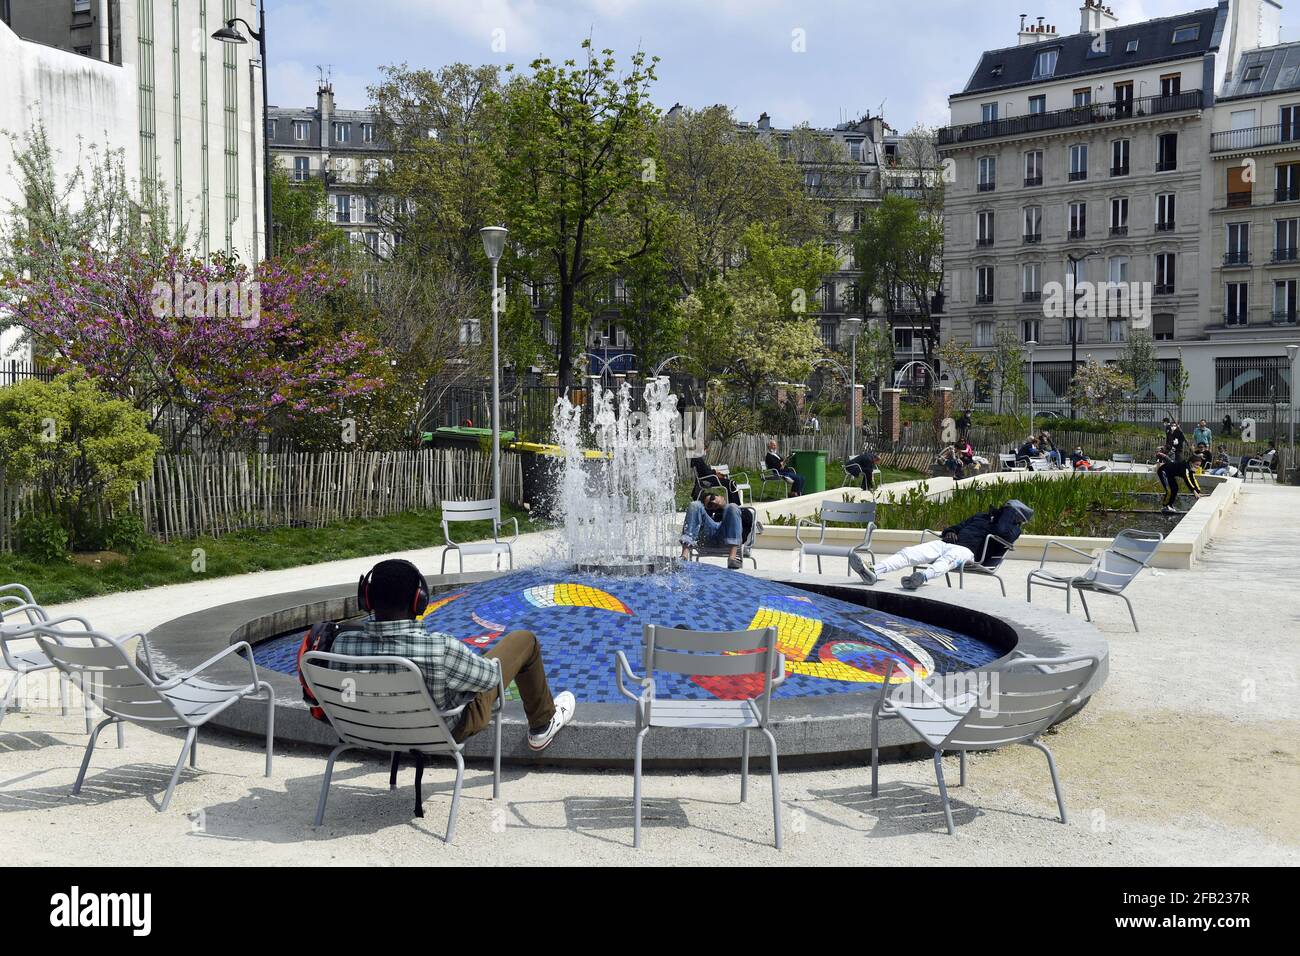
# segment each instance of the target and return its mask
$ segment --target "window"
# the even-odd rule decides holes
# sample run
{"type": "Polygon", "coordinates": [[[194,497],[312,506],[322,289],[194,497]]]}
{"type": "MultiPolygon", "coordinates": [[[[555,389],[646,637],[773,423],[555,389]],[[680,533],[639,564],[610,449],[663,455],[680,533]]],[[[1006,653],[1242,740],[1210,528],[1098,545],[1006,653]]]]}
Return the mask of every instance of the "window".
{"type": "Polygon", "coordinates": [[[995,226],[994,213],[990,211],[983,211],[978,213],[977,220],[977,246],[993,246],[995,237],[995,226]]]}
{"type": "Polygon", "coordinates": [[[1122,319],[1107,319],[1107,341],[1112,344],[1124,344],[1127,340],[1127,334],[1128,320],[1122,319]]]}
{"type": "Polygon", "coordinates": [[[1133,109],[1134,85],[1132,81],[1115,82],[1114,89],[1114,110],[1116,118],[1124,118],[1132,115],[1133,109]]]}
{"type": "Polygon", "coordinates": [[[1161,97],[1170,97],[1179,95],[1181,92],[1181,73],[1176,74],[1168,74],[1160,77],[1161,93],[1161,97]]]}
{"type": "Polygon", "coordinates": [[[1248,324],[1248,282],[1234,282],[1225,284],[1225,324],[1231,326],[1248,324]]]}
{"type": "Polygon", "coordinates": [[[1253,175],[1247,175],[1250,168],[1244,165],[1230,166],[1227,171],[1227,183],[1226,188],[1227,202],[1228,208],[1239,208],[1251,206],[1253,201],[1253,175]]]}
{"type": "Polygon", "coordinates": [[[997,166],[996,157],[986,156],[978,159],[978,191],[983,192],[993,191],[996,186],[996,172],[997,166]]]}
{"type": "Polygon", "coordinates": [[[1024,343],[1041,343],[1041,319],[1027,319],[1021,321],[1021,341],[1024,343]]]}
{"type": "Polygon", "coordinates": [[[363,143],[368,144],[374,143],[374,123],[361,123],[361,138],[363,143]]]}
{"type": "Polygon", "coordinates": [[[1274,292],[1272,321],[1277,324],[1297,324],[1297,304],[1298,284],[1296,279],[1284,279],[1274,281],[1274,292]]]}
{"type": "Polygon", "coordinates": [[[1042,208],[1038,206],[1029,206],[1024,209],[1023,239],[1027,243],[1037,243],[1042,241],[1042,208]]]}
{"type": "Polygon", "coordinates": [[[312,123],[308,120],[295,120],[293,123],[293,130],[294,140],[300,142],[309,140],[312,123]]]}
{"type": "Polygon", "coordinates": [[[335,221],[338,223],[347,223],[351,222],[351,196],[346,194],[338,194],[334,196],[335,202],[335,221]]]}
{"type": "Polygon", "coordinates": [[[1249,402],[1262,403],[1274,401],[1290,404],[1290,396],[1288,360],[1286,356],[1273,355],[1264,357],[1232,357],[1215,359],[1216,383],[1216,401],[1221,402],[1245,403],[1249,402]]]}
{"type": "Polygon", "coordinates": [[[1032,95],[1028,99],[1028,106],[1030,115],[1036,115],[1045,114],[1047,111],[1046,94],[1032,95]]]}
{"type": "Polygon", "coordinates": [[[1157,142],[1157,153],[1156,172],[1162,172],[1177,170],[1177,155],[1178,133],[1166,133],[1158,135],[1157,142]]]}
{"type": "Polygon", "coordinates": [[[1077,108],[1090,106],[1092,101],[1092,91],[1090,87],[1075,89],[1073,92],[1073,106],[1077,108]]]}
{"type": "Polygon", "coordinates": [[[1155,293],[1163,295],[1171,294],[1175,291],[1176,271],[1176,253],[1156,253],[1155,258],[1155,293]]]}
{"type": "Polygon", "coordinates": [[[1087,341],[1086,327],[1088,322],[1083,318],[1065,318],[1062,324],[1062,338],[1065,343],[1083,344],[1087,341]]]}
{"type": "Polygon", "coordinates": [[[1246,265],[1250,263],[1250,224],[1245,222],[1227,224],[1226,250],[1224,262],[1225,266],[1246,265]]]}
{"type": "Polygon", "coordinates": [[[1041,150],[1034,150],[1025,153],[1025,186],[1041,186],[1043,182],[1043,167],[1044,155],[1041,150]]]}
{"type": "Polygon", "coordinates": [[[1300,219],[1290,218],[1275,220],[1275,242],[1273,258],[1273,262],[1292,262],[1297,260],[1297,247],[1300,247],[1300,219]]]}
{"type": "Polygon", "coordinates": [[[1041,280],[1041,263],[1034,262],[1022,264],[1022,298],[1024,302],[1036,302],[1041,300],[1042,293],[1041,280]]]}
{"type": "Polygon", "coordinates": [[[1129,40],[1126,46],[1126,54],[1132,54],[1138,52],[1140,41],[1137,39],[1129,40]]]}
{"type": "Polygon", "coordinates": [[[277,120],[273,119],[268,119],[266,127],[266,135],[268,140],[272,140],[276,137],[277,125],[277,120]]]}
{"type": "Polygon", "coordinates": [[[1156,231],[1174,231],[1176,224],[1176,197],[1174,193],[1166,193],[1156,195],[1156,231]]]}
{"type": "Polygon", "coordinates": [[[1129,201],[1127,197],[1118,197],[1111,200],[1110,211],[1110,235],[1115,236],[1125,236],[1128,232],[1128,221],[1129,201]]]}
{"type": "Polygon", "coordinates": [[[341,144],[347,144],[350,140],[350,124],[339,122],[332,123],[334,142],[341,144]]]}
{"type": "Polygon", "coordinates": [[[976,268],[977,289],[976,300],[977,304],[991,304],[994,300],[994,268],[990,266],[981,266],[976,268]]]}
{"type": "Polygon", "coordinates": [[[1068,238],[1072,240],[1085,238],[1087,234],[1087,204],[1083,202],[1074,202],[1069,204],[1069,225],[1068,238]]]}
{"type": "Polygon", "coordinates": [[[1105,307],[1107,316],[1124,316],[1128,314],[1129,301],[1127,284],[1129,280],[1129,258],[1125,256],[1114,256],[1107,261],[1107,278],[1112,287],[1107,290],[1107,302],[1097,304],[1105,307]]]}
{"type": "Polygon", "coordinates": [[[310,158],[303,156],[294,157],[294,181],[303,182],[309,178],[310,174],[310,158]]]}
{"type": "Polygon", "coordinates": [[[1113,256],[1108,260],[1107,269],[1108,281],[1113,284],[1127,283],[1129,280],[1129,257],[1125,256],[1113,256]]]}
{"type": "Polygon", "coordinates": [[[475,318],[466,318],[461,320],[459,338],[460,344],[465,345],[474,345],[481,344],[481,328],[479,320],[475,318]]]}
{"type": "Polygon", "coordinates": [[[1055,74],[1059,56],[1059,49],[1052,49],[1037,53],[1032,78],[1036,79],[1050,77],[1055,74]]]}
{"type": "Polygon", "coordinates": [[[1285,142],[1293,142],[1300,139],[1300,105],[1282,106],[1279,111],[1280,123],[1280,141],[1285,142]]]}
{"type": "Polygon", "coordinates": [[[380,254],[380,234],[377,230],[364,233],[364,243],[367,249],[376,257],[380,254]]]}
{"type": "Polygon", "coordinates": [[[998,111],[1000,105],[996,102],[986,103],[981,105],[981,110],[982,122],[987,123],[996,122],[999,117],[998,111]]]}
{"type": "Polygon", "coordinates": [[[1123,139],[1112,142],[1112,153],[1111,176],[1127,176],[1130,172],[1130,162],[1131,144],[1129,139],[1123,139]]]}
{"type": "Polygon", "coordinates": [[[1189,42],[1193,42],[1199,38],[1199,24],[1183,25],[1175,29],[1173,34],[1172,43],[1176,44],[1189,42]]]}
{"type": "Polygon", "coordinates": [[[365,221],[371,223],[376,223],[378,220],[378,209],[376,196],[366,196],[364,200],[364,211],[365,221]]]}
{"type": "Polygon", "coordinates": [[[994,342],[994,323],[990,321],[981,321],[975,323],[974,329],[975,333],[974,338],[974,343],[975,347],[991,347],[994,342]]]}
{"type": "Polygon", "coordinates": [[[1088,144],[1076,144],[1070,147],[1069,181],[1078,181],[1087,179],[1088,173],[1088,144]]]}
{"type": "Polygon", "coordinates": [[[1173,315],[1166,314],[1162,315],[1157,315],[1153,316],[1152,335],[1154,341],[1166,341],[1173,340],[1175,333],[1175,318],[1173,315]]]}
{"type": "Polygon", "coordinates": [[[1288,202],[1300,200],[1300,164],[1294,163],[1278,164],[1275,171],[1275,202],[1288,202]]]}

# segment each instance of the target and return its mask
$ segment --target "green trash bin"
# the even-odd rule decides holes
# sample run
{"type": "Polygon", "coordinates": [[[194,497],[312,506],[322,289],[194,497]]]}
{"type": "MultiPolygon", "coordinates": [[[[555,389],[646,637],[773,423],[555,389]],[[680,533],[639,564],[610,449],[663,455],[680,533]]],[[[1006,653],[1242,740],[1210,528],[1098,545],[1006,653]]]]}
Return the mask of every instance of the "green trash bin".
{"type": "Polygon", "coordinates": [[[827,451],[794,451],[791,464],[804,480],[803,491],[804,495],[826,491],[826,483],[827,451]]]}

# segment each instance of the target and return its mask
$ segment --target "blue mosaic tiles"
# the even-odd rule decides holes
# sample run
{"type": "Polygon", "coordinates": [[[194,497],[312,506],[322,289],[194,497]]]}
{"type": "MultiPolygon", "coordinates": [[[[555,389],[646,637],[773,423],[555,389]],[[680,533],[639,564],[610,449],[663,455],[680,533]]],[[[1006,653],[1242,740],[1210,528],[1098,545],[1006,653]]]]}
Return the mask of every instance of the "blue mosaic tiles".
{"type": "MultiPolygon", "coordinates": [[[[711,630],[734,630],[775,625],[780,649],[787,657],[787,679],[774,695],[779,698],[813,697],[841,693],[860,693],[881,682],[892,658],[915,670],[940,673],[982,666],[1002,656],[1000,650],[975,638],[710,565],[691,563],[670,574],[642,577],[613,577],[543,568],[521,570],[456,591],[436,593],[423,622],[426,627],[451,633],[477,650],[488,650],[504,632],[525,628],[539,635],[552,691],[571,690],[581,702],[622,702],[614,680],[614,653],[621,649],[640,673],[643,623],[711,630]]],[[[656,674],[658,696],[682,699],[723,699],[750,696],[745,678],[711,678],[656,674]]],[[[301,634],[261,643],[254,650],[257,665],[286,673],[296,673],[296,653],[301,634]]]]}

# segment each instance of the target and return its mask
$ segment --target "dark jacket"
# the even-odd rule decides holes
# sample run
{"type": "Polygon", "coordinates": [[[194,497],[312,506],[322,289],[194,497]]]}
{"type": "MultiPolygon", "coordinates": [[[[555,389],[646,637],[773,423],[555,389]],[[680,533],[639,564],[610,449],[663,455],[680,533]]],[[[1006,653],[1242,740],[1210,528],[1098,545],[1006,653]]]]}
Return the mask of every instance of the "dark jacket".
{"type": "Polygon", "coordinates": [[[985,566],[994,566],[1005,554],[1007,549],[996,541],[988,541],[988,552],[983,552],[988,534],[994,534],[1013,544],[1021,534],[1021,522],[1018,515],[1010,508],[1003,507],[971,516],[960,523],[943,530],[943,540],[965,547],[972,552],[978,561],[983,554],[985,566]]]}

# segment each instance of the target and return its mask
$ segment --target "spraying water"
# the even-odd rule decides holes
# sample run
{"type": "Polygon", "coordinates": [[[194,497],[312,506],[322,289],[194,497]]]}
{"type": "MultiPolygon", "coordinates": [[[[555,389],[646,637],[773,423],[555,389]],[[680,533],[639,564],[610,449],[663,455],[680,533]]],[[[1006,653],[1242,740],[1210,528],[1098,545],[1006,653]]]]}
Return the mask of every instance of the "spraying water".
{"type": "Polygon", "coordinates": [[[584,567],[609,567],[629,565],[668,566],[677,547],[675,485],[680,426],[676,401],[667,378],[651,378],[644,387],[644,411],[634,411],[631,384],[624,382],[616,393],[597,387],[594,395],[590,447],[596,454],[589,458],[585,453],[580,409],[563,396],[556,405],[554,420],[558,444],[564,449],[562,475],[557,497],[571,563],[584,567]]]}

